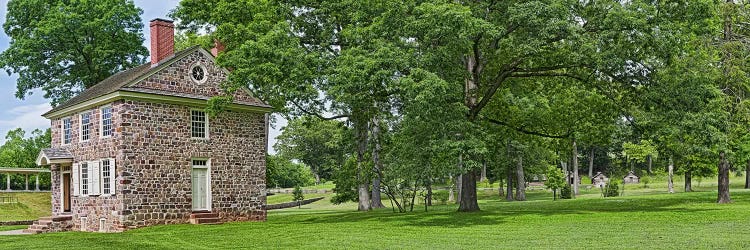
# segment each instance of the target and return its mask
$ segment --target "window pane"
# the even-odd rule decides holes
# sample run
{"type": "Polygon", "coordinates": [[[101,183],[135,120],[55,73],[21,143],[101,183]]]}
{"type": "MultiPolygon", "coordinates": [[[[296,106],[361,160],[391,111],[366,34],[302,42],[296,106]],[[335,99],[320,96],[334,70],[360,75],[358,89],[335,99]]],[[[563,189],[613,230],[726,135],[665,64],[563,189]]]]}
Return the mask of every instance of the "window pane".
{"type": "Polygon", "coordinates": [[[206,138],[206,117],[205,112],[196,110],[192,110],[191,113],[191,137],[198,138],[206,138]]]}
{"type": "Polygon", "coordinates": [[[70,118],[66,118],[64,119],[63,120],[63,144],[67,144],[71,143],[71,120],[70,118]]]}
{"type": "Polygon", "coordinates": [[[82,141],[86,141],[90,139],[90,118],[91,112],[81,113],[81,139],[82,141]]]}
{"type": "Polygon", "coordinates": [[[110,107],[106,107],[101,109],[102,115],[102,136],[108,136],[112,135],[112,128],[113,130],[112,123],[112,108],[110,107]]]}
{"type": "Polygon", "coordinates": [[[88,168],[87,163],[82,163],[81,166],[80,170],[81,182],[80,181],[81,187],[81,194],[83,195],[87,195],[88,193],[88,168]]]}
{"type": "Polygon", "coordinates": [[[105,194],[111,194],[110,181],[111,181],[110,176],[110,161],[108,160],[105,160],[101,161],[102,168],[101,169],[102,183],[103,183],[102,187],[103,187],[102,193],[105,194]]]}

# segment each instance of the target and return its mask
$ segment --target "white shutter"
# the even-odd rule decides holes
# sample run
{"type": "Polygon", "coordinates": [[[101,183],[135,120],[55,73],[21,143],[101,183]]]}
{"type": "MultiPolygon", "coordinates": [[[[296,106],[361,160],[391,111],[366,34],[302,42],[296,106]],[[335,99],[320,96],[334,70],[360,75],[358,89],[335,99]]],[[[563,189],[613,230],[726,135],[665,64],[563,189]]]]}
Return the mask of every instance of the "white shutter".
{"type": "Polygon", "coordinates": [[[116,170],[115,159],[113,158],[108,160],[110,160],[110,192],[113,196],[115,193],[117,182],[116,170]]]}
{"type": "Polygon", "coordinates": [[[93,162],[89,162],[89,194],[92,195],[99,195],[100,193],[100,162],[98,161],[91,161],[93,162]]]}
{"type": "MultiPolygon", "coordinates": [[[[80,179],[79,164],[75,162],[72,166],[71,176],[73,188],[73,195],[76,196],[80,196],[80,179]]],[[[70,190],[66,190],[67,193],[70,190]]]]}

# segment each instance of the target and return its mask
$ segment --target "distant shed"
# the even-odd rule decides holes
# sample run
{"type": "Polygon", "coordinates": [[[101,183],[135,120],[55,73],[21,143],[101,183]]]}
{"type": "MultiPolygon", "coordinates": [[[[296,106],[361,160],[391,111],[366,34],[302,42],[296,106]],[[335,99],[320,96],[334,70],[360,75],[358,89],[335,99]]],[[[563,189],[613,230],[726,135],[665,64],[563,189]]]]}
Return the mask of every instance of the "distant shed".
{"type": "Polygon", "coordinates": [[[600,172],[596,172],[598,173],[592,177],[591,178],[591,182],[594,187],[597,187],[601,188],[603,187],[608,183],[609,179],[607,176],[600,172]]]}
{"type": "Polygon", "coordinates": [[[639,177],[635,175],[633,171],[630,171],[623,179],[623,183],[626,184],[636,184],[640,182],[639,179],[639,177]]]}

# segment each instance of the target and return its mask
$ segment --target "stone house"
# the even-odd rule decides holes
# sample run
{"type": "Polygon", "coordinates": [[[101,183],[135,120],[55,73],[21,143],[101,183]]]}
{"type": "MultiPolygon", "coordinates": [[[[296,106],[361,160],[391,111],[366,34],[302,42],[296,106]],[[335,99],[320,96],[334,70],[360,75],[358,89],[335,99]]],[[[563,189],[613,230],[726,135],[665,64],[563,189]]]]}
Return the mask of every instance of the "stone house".
{"type": "Polygon", "coordinates": [[[251,95],[246,88],[233,93],[234,100],[225,111],[210,117],[204,110],[207,99],[224,93],[219,84],[227,78],[228,71],[217,66],[214,59],[221,46],[209,52],[197,46],[174,53],[174,25],[170,20],[155,19],[150,22],[151,40],[151,62],[113,75],[42,115],[51,120],[52,136],[52,148],[41,151],[36,164],[49,166],[52,174],[52,217],[42,218],[27,230],[34,232],[73,230],[107,232],[120,232],[129,229],[159,224],[198,223],[214,223],[251,220],[264,221],[266,217],[265,157],[267,150],[269,106],[251,95]]]}
{"type": "Polygon", "coordinates": [[[636,184],[640,182],[639,179],[639,177],[635,175],[633,171],[629,171],[629,172],[623,179],[623,184],[636,184]]]}
{"type": "Polygon", "coordinates": [[[600,172],[596,172],[598,173],[592,177],[591,176],[591,180],[592,186],[600,188],[603,188],[608,183],[609,179],[607,176],[600,172]]]}

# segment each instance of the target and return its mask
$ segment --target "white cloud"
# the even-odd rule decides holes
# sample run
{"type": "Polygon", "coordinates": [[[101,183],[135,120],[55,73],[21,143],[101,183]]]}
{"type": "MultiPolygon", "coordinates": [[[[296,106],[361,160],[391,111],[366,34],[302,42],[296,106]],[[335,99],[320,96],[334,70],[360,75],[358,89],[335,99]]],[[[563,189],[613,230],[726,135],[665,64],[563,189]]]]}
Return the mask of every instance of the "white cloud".
{"type": "Polygon", "coordinates": [[[50,124],[49,120],[41,116],[44,113],[50,110],[51,106],[47,103],[38,104],[22,105],[10,108],[10,109],[3,112],[1,110],[0,112],[4,113],[0,119],[0,144],[4,143],[5,139],[4,137],[8,131],[17,128],[21,128],[25,130],[28,136],[33,129],[44,129],[49,128],[50,124]]]}

